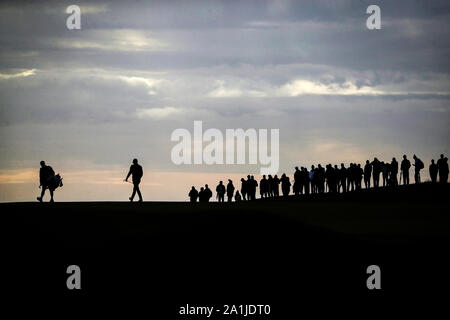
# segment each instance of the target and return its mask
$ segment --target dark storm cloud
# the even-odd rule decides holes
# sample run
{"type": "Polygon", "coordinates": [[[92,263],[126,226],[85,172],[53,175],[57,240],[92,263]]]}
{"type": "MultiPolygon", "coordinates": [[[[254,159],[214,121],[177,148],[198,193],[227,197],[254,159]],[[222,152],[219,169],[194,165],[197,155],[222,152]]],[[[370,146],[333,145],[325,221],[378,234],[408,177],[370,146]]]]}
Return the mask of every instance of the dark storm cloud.
{"type": "Polygon", "coordinates": [[[67,160],[72,157],[100,163],[115,162],[121,152],[139,150],[159,168],[175,169],[168,161],[170,131],[179,127],[191,128],[193,119],[204,119],[209,127],[226,128],[244,127],[281,128],[281,146],[286,168],[295,158],[292,146],[301,144],[316,155],[331,149],[343,157],[345,153],[366,154],[382,147],[389,151],[401,146],[415,147],[424,145],[422,152],[435,152],[429,141],[448,151],[450,34],[448,26],[450,7],[447,1],[377,1],[381,8],[382,30],[369,31],[365,26],[369,1],[278,1],[99,1],[79,2],[82,12],[82,30],[67,30],[65,9],[71,1],[5,2],[0,5],[0,117],[2,165],[8,166],[19,158],[33,158],[33,145],[38,145],[52,156],[67,160]],[[54,144],[72,148],[63,155],[54,151],[54,144]]]}

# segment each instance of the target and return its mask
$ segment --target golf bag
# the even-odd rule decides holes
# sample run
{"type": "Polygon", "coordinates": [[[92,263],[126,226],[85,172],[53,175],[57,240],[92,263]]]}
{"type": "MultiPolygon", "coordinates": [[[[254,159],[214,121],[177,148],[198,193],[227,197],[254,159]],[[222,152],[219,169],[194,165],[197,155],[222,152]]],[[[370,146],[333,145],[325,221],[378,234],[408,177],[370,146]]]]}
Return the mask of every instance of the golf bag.
{"type": "Polygon", "coordinates": [[[62,187],[63,185],[63,181],[62,183],[63,178],[59,175],[61,174],[57,174],[53,176],[48,178],[47,183],[49,189],[53,191],[59,187],[62,187]]]}

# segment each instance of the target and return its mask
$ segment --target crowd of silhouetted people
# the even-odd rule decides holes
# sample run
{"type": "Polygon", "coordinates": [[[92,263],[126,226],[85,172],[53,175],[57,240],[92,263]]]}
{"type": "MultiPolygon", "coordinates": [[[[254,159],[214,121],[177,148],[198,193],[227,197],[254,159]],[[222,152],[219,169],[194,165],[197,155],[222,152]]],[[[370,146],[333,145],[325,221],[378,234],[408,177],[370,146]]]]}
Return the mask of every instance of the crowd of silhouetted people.
{"type": "MultiPolygon", "coordinates": [[[[404,154],[400,164],[395,157],[389,162],[380,161],[376,157],[371,161],[367,160],[364,166],[352,162],[347,168],[342,162],[340,166],[329,164],[324,167],[320,164],[316,166],[312,165],[310,171],[305,167],[295,167],[292,184],[290,178],[284,173],[279,177],[275,175],[263,175],[259,183],[252,174],[240,179],[241,183],[240,191],[235,188],[232,180],[228,179],[227,186],[221,180],[215,189],[217,201],[224,202],[226,197],[228,202],[235,201],[255,200],[258,187],[260,198],[274,198],[282,196],[288,196],[291,192],[295,195],[329,193],[343,193],[361,190],[363,182],[365,188],[391,187],[395,187],[401,184],[406,185],[410,184],[410,169],[414,166],[414,183],[421,183],[420,171],[425,168],[424,162],[414,154],[412,163],[404,154]]],[[[441,154],[437,161],[431,160],[429,167],[429,173],[432,183],[447,183],[449,173],[448,158],[441,154]]],[[[188,195],[191,202],[209,202],[214,194],[207,184],[198,191],[193,185],[188,195]]]]}
{"type": "MultiPolygon", "coordinates": [[[[259,198],[271,198],[283,196],[288,196],[291,192],[291,186],[294,195],[328,193],[342,193],[361,190],[363,181],[365,188],[378,188],[380,185],[394,187],[402,183],[407,186],[410,181],[410,168],[414,166],[414,183],[421,183],[420,171],[425,167],[421,159],[414,155],[412,164],[405,154],[400,164],[394,157],[391,162],[380,161],[376,157],[371,161],[367,160],[363,168],[360,164],[352,163],[347,167],[342,163],[338,166],[329,164],[324,167],[320,164],[316,166],[312,165],[310,171],[305,167],[295,168],[293,184],[284,172],[280,177],[276,175],[263,175],[261,180],[257,181],[253,175],[249,175],[245,178],[240,178],[241,186],[240,191],[233,185],[233,181],[229,178],[226,187],[221,180],[215,189],[217,202],[224,202],[226,196],[227,202],[236,201],[255,200],[259,186],[259,198]]],[[[50,193],[50,202],[52,202],[55,189],[63,186],[62,177],[43,161],[40,161],[41,168],[39,172],[41,195],[36,198],[42,203],[47,188],[50,193]]],[[[429,173],[432,183],[447,183],[449,173],[448,158],[441,154],[437,162],[433,158],[429,167],[429,173]]],[[[139,186],[143,175],[143,169],[137,159],[133,159],[132,164],[125,179],[126,183],[132,177],[133,190],[129,199],[132,203],[137,193],[140,202],[144,201],[139,186]]],[[[198,191],[193,185],[188,195],[191,202],[209,202],[213,196],[213,192],[207,184],[198,191]]]]}

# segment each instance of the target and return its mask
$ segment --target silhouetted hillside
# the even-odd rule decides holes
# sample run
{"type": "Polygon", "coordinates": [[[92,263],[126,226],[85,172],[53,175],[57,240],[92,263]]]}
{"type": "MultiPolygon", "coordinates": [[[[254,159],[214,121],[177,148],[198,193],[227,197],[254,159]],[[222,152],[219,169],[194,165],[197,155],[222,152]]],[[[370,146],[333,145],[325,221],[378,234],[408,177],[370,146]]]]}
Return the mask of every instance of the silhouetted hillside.
{"type": "Polygon", "coordinates": [[[447,261],[450,220],[449,215],[449,185],[422,184],[392,189],[364,190],[343,195],[315,195],[235,203],[144,202],[12,203],[2,204],[2,228],[9,279],[16,290],[42,290],[51,295],[77,295],[88,298],[106,294],[117,297],[121,295],[142,297],[139,292],[150,295],[152,299],[149,303],[155,308],[173,310],[177,305],[194,301],[207,301],[213,303],[268,303],[279,305],[278,314],[294,311],[299,296],[306,303],[318,297],[373,299],[374,292],[368,292],[365,282],[367,278],[366,267],[375,263],[382,269],[383,299],[401,294],[419,294],[418,289],[433,293],[443,284],[449,265],[447,261]],[[65,287],[65,268],[71,264],[79,264],[83,272],[83,291],[70,293],[65,287]],[[44,276],[35,278],[35,285],[30,289],[26,275],[31,265],[44,276]]]}

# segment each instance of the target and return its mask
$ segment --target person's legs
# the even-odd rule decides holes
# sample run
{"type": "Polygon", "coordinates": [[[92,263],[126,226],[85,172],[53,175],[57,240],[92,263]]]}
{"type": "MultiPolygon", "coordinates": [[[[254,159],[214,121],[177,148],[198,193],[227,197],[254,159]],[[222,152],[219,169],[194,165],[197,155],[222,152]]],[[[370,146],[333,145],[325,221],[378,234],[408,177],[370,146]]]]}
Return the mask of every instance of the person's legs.
{"type": "Polygon", "coordinates": [[[131,202],[132,202],[135,196],[136,192],[136,184],[135,186],[134,184],[132,193],[130,197],[131,198],[129,198],[131,202]]]}
{"type": "Polygon", "coordinates": [[[139,183],[135,184],[136,191],[138,195],[139,199],[139,201],[143,201],[141,193],[139,187],[139,183]]]}
{"type": "Polygon", "coordinates": [[[49,188],[50,195],[51,197],[50,202],[54,202],[53,197],[54,190],[50,189],[49,188]]]}
{"type": "Polygon", "coordinates": [[[45,192],[47,188],[46,186],[42,186],[41,189],[41,194],[40,198],[37,199],[41,202],[43,201],[43,198],[45,194],[45,192]]]}

